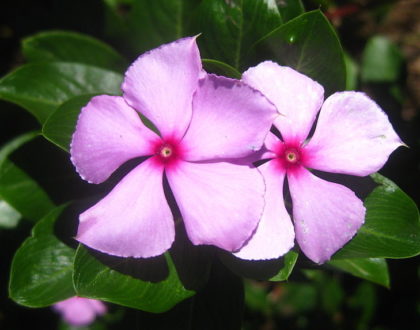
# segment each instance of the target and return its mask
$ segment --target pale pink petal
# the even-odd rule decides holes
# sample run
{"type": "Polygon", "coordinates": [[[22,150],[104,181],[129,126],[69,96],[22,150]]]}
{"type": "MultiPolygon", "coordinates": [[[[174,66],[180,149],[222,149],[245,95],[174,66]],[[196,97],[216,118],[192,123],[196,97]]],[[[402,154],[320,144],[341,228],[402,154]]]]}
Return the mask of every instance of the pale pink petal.
{"type": "Polygon", "coordinates": [[[193,113],[190,125],[183,140],[183,144],[186,148],[185,159],[192,161],[229,158],[236,158],[246,156],[260,149],[277,113],[275,107],[259,92],[240,81],[208,74],[204,79],[200,80],[199,87],[193,99],[193,113]]]}
{"type": "Polygon", "coordinates": [[[288,67],[284,67],[270,61],[266,61],[258,65],[247,70],[242,76],[242,80],[263,93],[276,106],[278,110],[283,116],[278,119],[275,125],[280,131],[285,142],[294,142],[298,143],[302,142],[307,138],[318,112],[322,104],[324,91],[322,86],[308,77],[288,67]]]}
{"type": "Polygon", "coordinates": [[[95,205],[80,215],[80,221],[76,239],[89,247],[108,254],[123,257],[141,257],[145,258],[160,255],[169,249],[174,239],[174,224],[172,214],[165,198],[162,182],[163,176],[163,166],[159,166],[153,158],[147,160],[131,171],[108,195],[95,205]]]}
{"type": "Polygon", "coordinates": [[[214,245],[229,251],[237,251],[252,234],[260,219],[264,204],[264,182],[262,176],[256,168],[232,164],[227,162],[201,163],[180,162],[177,167],[167,171],[167,177],[183,218],[188,235],[194,245],[203,244],[214,245]]]}
{"type": "Polygon", "coordinates": [[[278,258],[288,252],[294,246],[294,229],[289,215],[285,207],[283,197],[283,189],[285,173],[283,169],[276,164],[276,160],[272,160],[262,165],[258,168],[263,175],[266,183],[265,205],[263,214],[256,231],[251,238],[240,251],[234,254],[239,258],[252,260],[271,259],[278,258]]]}
{"type": "Polygon", "coordinates": [[[294,223],[297,241],[301,249],[307,257],[317,263],[322,263],[330,259],[332,255],[352,238],[363,223],[365,215],[365,208],[361,200],[349,189],[341,185],[323,180],[315,176],[305,169],[301,168],[288,175],[289,187],[292,199],[294,223]]]}
{"type": "Polygon", "coordinates": [[[115,96],[101,95],[93,98],[82,110],[77,123],[76,129],[73,135],[70,149],[71,159],[81,177],[86,180],[92,183],[100,183],[104,181],[121,165],[128,160],[133,158],[151,154],[153,152],[151,148],[151,141],[157,140],[158,136],[150,130],[144,126],[139,117],[138,113],[127,105],[122,97],[115,96]]]}
{"type": "Polygon", "coordinates": [[[334,94],[327,99],[322,108],[314,135],[306,147],[309,158],[308,167],[330,172],[365,176],[377,171],[383,166],[392,151],[403,144],[393,129],[385,113],[380,109],[378,105],[364,94],[359,92],[340,92],[334,94]]]}
{"type": "Polygon", "coordinates": [[[53,306],[56,311],[60,312],[64,320],[71,325],[76,326],[83,326],[88,325],[94,321],[97,315],[103,315],[106,311],[106,306],[100,301],[86,298],[78,297],[73,297],[60,302],[59,302],[53,306]]]}
{"type": "Polygon", "coordinates": [[[122,86],[123,96],[130,105],[151,120],[158,129],[163,137],[179,138],[183,136],[191,118],[192,106],[192,97],[198,85],[198,81],[202,70],[200,56],[195,37],[189,37],[167,44],[163,45],[140,56],[127,70],[122,86]]]}

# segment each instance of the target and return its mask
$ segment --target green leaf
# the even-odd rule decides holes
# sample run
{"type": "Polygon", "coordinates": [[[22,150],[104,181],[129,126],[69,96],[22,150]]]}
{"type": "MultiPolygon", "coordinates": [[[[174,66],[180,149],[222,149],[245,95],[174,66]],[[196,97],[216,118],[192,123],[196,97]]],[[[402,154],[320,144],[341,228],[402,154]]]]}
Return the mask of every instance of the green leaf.
{"type": "Polygon", "coordinates": [[[0,228],[11,229],[16,227],[21,217],[20,213],[17,211],[5,201],[1,199],[0,200],[0,228]]]}
{"type": "Polygon", "coordinates": [[[367,44],[363,53],[362,59],[361,76],[362,80],[366,82],[395,82],[400,76],[403,57],[398,47],[385,37],[379,36],[375,36],[368,40],[367,44]]]}
{"type": "Polygon", "coordinates": [[[54,234],[54,224],[65,206],[60,206],[52,211],[37,224],[33,230],[32,237],[28,238],[17,251],[12,262],[9,286],[9,295],[16,302],[22,305],[30,307],[44,307],[65,299],[75,295],[71,279],[73,267],[74,250],[58,240],[54,234]]]}
{"type": "Polygon", "coordinates": [[[207,72],[215,73],[216,74],[225,76],[236,79],[241,79],[242,74],[234,68],[231,66],[223,62],[215,60],[209,59],[202,59],[202,61],[204,68],[207,72]]]}
{"type": "Polygon", "coordinates": [[[73,97],[84,94],[99,94],[103,93],[112,94],[119,94],[122,80],[122,75],[115,73],[115,72],[83,64],[60,62],[53,62],[51,63],[37,63],[24,65],[0,80],[0,98],[12,102],[21,106],[34,115],[40,123],[44,123],[48,116],[59,106],[66,101],[73,97]]]}
{"type": "Polygon", "coordinates": [[[337,252],[334,256],[334,260],[352,258],[407,258],[420,254],[420,224],[419,213],[416,204],[397,186],[390,180],[378,174],[375,174],[371,177],[380,185],[365,199],[365,204],[367,211],[364,225],[359,230],[356,236],[342,249],[337,252]]]}
{"type": "Polygon", "coordinates": [[[39,185],[39,184],[7,158],[11,154],[21,146],[40,134],[37,132],[30,132],[21,135],[8,142],[0,150],[0,200],[7,204],[4,211],[15,220],[17,216],[15,212],[17,212],[25,218],[34,221],[38,220],[51,210],[54,206],[53,202],[39,185]],[[10,208],[15,209],[14,213],[10,208]]]}
{"type": "Polygon", "coordinates": [[[75,130],[78,117],[82,107],[85,106],[94,95],[92,93],[87,95],[83,95],[77,96],[65,102],[54,111],[49,117],[44,124],[42,130],[44,137],[64,150],[68,152],[72,136],[75,130]]]}
{"type": "MultiPolygon", "coordinates": [[[[73,279],[76,291],[78,296],[102,300],[145,311],[157,313],[163,312],[168,310],[179,302],[193,295],[195,291],[190,291],[185,289],[179,279],[174,265],[170,257],[165,255],[169,270],[169,275],[165,280],[155,283],[141,280],[119,272],[106,266],[90,254],[83,246],[79,246],[75,259],[73,279]]],[[[118,258],[118,263],[113,266],[118,266],[125,262],[124,258],[118,258]]]]}
{"type": "Polygon", "coordinates": [[[332,266],[343,271],[351,274],[355,276],[375,283],[389,288],[390,282],[389,274],[387,264],[385,259],[381,258],[361,258],[359,259],[350,259],[332,260],[327,263],[332,266]]]}
{"type": "Polygon", "coordinates": [[[90,36],[78,33],[65,31],[49,31],[42,32],[24,39],[22,46],[23,56],[30,62],[48,62],[57,61],[81,63],[113,70],[120,71],[126,68],[128,64],[126,60],[112,48],[108,45],[90,36]]]}
{"type": "Polygon", "coordinates": [[[345,53],[344,55],[346,70],[346,90],[353,90],[357,89],[359,69],[357,63],[351,58],[349,54],[345,53]]]}
{"type": "Polygon", "coordinates": [[[292,250],[291,250],[283,257],[284,261],[284,267],[278,272],[279,273],[268,280],[272,281],[284,281],[288,279],[293,270],[296,263],[298,257],[298,253],[292,250]]]}
{"type": "Polygon", "coordinates": [[[273,60],[282,65],[289,66],[319,82],[324,87],[326,96],[327,96],[338,90],[344,90],[346,85],[346,73],[343,52],[338,38],[333,28],[329,22],[319,10],[315,10],[304,14],[290,21],[276,29],[261,39],[258,43],[260,53],[264,54],[260,60],[273,60]]]}
{"type": "Polygon", "coordinates": [[[251,49],[253,44],[262,37],[280,25],[282,22],[281,16],[274,0],[234,0],[230,1],[220,0],[204,0],[197,9],[195,19],[191,25],[195,33],[203,33],[198,40],[202,56],[225,62],[237,69],[242,68],[245,56],[251,49]]]}
{"type": "Polygon", "coordinates": [[[280,12],[284,22],[286,22],[304,13],[305,11],[304,7],[301,0],[283,0],[281,1],[276,1],[280,12]]]}

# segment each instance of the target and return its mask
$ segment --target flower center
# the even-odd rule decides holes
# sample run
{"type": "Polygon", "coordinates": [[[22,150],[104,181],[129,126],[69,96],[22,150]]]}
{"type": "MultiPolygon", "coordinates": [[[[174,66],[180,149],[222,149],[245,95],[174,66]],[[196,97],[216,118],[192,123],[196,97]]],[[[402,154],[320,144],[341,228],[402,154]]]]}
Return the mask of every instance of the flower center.
{"type": "Polygon", "coordinates": [[[171,145],[165,144],[162,146],[161,147],[160,152],[160,156],[164,158],[170,158],[173,153],[173,147],[171,145]]]}
{"type": "Polygon", "coordinates": [[[300,159],[300,155],[298,150],[294,148],[289,148],[291,149],[286,149],[284,153],[284,157],[287,162],[291,164],[293,164],[297,163],[300,159]]]}

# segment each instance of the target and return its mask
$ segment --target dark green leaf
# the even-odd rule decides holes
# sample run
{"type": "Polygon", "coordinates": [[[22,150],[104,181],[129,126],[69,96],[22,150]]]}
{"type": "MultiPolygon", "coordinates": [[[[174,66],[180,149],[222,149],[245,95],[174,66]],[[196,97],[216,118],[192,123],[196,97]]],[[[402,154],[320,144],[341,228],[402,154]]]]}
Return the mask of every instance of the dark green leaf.
{"type": "Polygon", "coordinates": [[[48,116],[59,106],[66,101],[73,97],[84,94],[99,94],[103,93],[112,94],[119,94],[122,80],[122,75],[115,73],[115,72],[83,64],[59,62],[54,62],[50,63],[42,63],[28,64],[21,67],[4,77],[0,81],[0,98],[18,104],[34,115],[40,123],[44,123],[48,116]]]}
{"type": "Polygon", "coordinates": [[[209,59],[202,59],[202,61],[204,68],[207,72],[213,73],[237,79],[241,79],[241,73],[231,66],[227,64],[220,61],[209,59]]]}
{"type": "Polygon", "coordinates": [[[21,217],[20,213],[17,211],[5,201],[1,199],[0,200],[0,228],[11,229],[17,226],[21,217]]]}
{"type": "Polygon", "coordinates": [[[7,158],[7,157],[22,145],[39,135],[39,132],[29,132],[15,138],[9,142],[0,149],[0,199],[8,205],[9,215],[16,219],[17,214],[11,211],[10,207],[19,213],[25,218],[31,220],[36,221],[41,218],[55,206],[48,196],[38,184],[22,170],[7,158]]]}
{"type": "Polygon", "coordinates": [[[298,257],[298,253],[292,250],[293,251],[290,251],[283,257],[284,261],[284,266],[278,273],[278,274],[271,278],[270,277],[270,281],[284,281],[288,279],[293,270],[296,263],[298,257]]]}
{"type": "Polygon", "coordinates": [[[126,60],[112,48],[106,44],[96,39],[86,35],[73,32],[63,31],[48,31],[36,34],[23,40],[22,49],[24,55],[27,60],[31,62],[46,62],[57,61],[81,63],[101,67],[107,69],[120,71],[126,68],[128,64],[126,60]]]}
{"type": "Polygon", "coordinates": [[[281,16],[274,0],[233,0],[229,1],[221,0],[203,0],[197,10],[193,26],[194,33],[202,33],[198,41],[203,56],[225,62],[237,69],[242,68],[244,58],[251,49],[253,44],[262,37],[280,25],[282,22],[281,16]]]}
{"type": "Polygon", "coordinates": [[[305,11],[304,7],[301,0],[284,0],[280,1],[276,1],[278,7],[282,17],[283,21],[286,22],[304,13],[305,11]]]}
{"type": "Polygon", "coordinates": [[[376,36],[368,40],[366,47],[363,53],[362,61],[361,74],[362,80],[366,82],[393,82],[397,80],[400,75],[403,57],[399,48],[388,39],[381,36],[376,36]]]}
{"type": "Polygon", "coordinates": [[[45,138],[68,152],[72,135],[75,130],[78,117],[82,107],[86,105],[92,97],[92,93],[87,95],[83,95],[77,96],[67,101],[57,108],[48,118],[43,126],[42,132],[45,138]]]}
{"type": "MultiPolygon", "coordinates": [[[[155,283],[141,280],[119,272],[106,266],[94,257],[84,248],[80,246],[77,251],[75,260],[73,281],[76,289],[77,295],[85,297],[107,301],[125,306],[156,313],[163,312],[169,309],[179,302],[193,295],[195,291],[190,291],[185,289],[179,279],[171,258],[167,254],[166,259],[169,269],[169,274],[167,278],[162,281],[155,283]]],[[[120,263],[124,262],[124,258],[118,258],[123,260],[120,263]]]]}
{"type": "Polygon", "coordinates": [[[358,259],[348,259],[332,260],[327,263],[339,269],[351,274],[355,276],[375,283],[389,288],[389,274],[387,264],[385,259],[379,258],[368,258],[358,259]]]}
{"type": "Polygon", "coordinates": [[[44,307],[65,299],[75,295],[72,283],[73,260],[75,251],[57,239],[54,233],[54,223],[65,207],[61,206],[53,210],[34,227],[32,237],[28,238],[17,251],[13,259],[10,278],[9,289],[9,295],[16,302],[22,305],[30,307],[44,307]]]}
{"type": "Polygon", "coordinates": [[[342,249],[334,255],[334,259],[361,258],[405,258],[415,256],[420,253],[420,226],[419,213],[416,204],[397,186],[393,182],[378,174],[375,174],[371,177],[380,185],[365,199],[365,204],[367,211],[365,223],[360,229],[355,237],[342,249]]]}
{"type": "Polygon", "coordinates": [[[263,55],[261,60],[273,60],[282,65],[289,66],[319,82],[324,88],[327,95],[339,90],[344,90],[346,85],[346,73],[343,52],[338,38],[332,26],[322,13],[317,10],[302,15],[277,28],[262,39],[258,43],[260,50],[263,55]]]}

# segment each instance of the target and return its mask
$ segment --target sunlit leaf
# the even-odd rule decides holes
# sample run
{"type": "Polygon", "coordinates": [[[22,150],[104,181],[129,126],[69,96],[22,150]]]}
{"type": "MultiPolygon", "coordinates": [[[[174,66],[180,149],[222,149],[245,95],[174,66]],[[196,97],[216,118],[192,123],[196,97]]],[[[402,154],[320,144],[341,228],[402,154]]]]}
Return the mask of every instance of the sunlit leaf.
{"type": "Polygon", "coordinates": [[[16,227],[21,217],[20,213],[17,211],[5,201],[1,199],[0,200],[0,228],[10,229],[16,227]]]}
{"type": "Polygon", "coordinates": [[[288,279],[293,270],[296,263],[298,257],[298,253],[292,250],[287,253],[283,258],[284,262],[284,266],[283,267],[278,273],[278,274],[271,278],[270,277],[270,281],[284,281],[288,279]]]}

